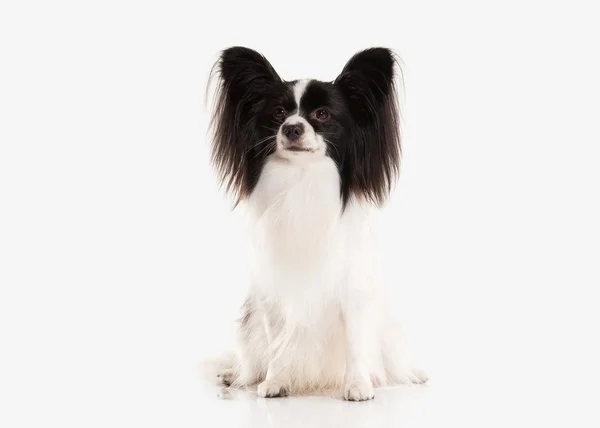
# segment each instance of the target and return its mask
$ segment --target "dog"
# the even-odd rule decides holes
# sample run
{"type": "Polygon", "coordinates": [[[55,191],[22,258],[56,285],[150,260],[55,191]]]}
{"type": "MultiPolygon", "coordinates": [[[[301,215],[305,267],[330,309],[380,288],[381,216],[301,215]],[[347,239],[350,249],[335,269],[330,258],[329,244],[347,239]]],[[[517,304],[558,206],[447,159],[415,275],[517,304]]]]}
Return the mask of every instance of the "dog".
{"type": "Polygon", "coordinates": [[[377,387],[405,383],[421,384],[428,380],[426,374],[413,366],[398,329],[385,313],[383,289],[370,227],[372,211],[385,203],[398,176],[401,153],[397,81],[400,66],[397,56],[388,48],[370,48],[357,53],[346,64],[337,78],[329,82],[308,79],[284,81],[264,56],[248,47],[231,47],[221,52],[208,81],[216,81],[211,129],[211,159],[222,186],[246,211],[251,227],[251,275],[248,294],[242,309],[234,358],[218,375],[223,384],[234,387],[255,387],[259,397],[275,397],[332,391],[349,401],[371,400],[377,387]]]}

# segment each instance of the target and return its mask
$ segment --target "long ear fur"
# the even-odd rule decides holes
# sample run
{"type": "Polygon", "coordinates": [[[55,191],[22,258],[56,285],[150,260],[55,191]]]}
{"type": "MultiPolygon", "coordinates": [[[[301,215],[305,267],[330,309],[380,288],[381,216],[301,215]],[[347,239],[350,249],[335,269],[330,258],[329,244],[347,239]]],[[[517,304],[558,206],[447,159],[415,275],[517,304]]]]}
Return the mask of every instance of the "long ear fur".
{"type": "Polygon", "coordinates": [[[346,177],[347,189],[341,189],[346,199],[351,194],[361,195],[376,205],[380,205],[384,203],[399,172],[401,150],[398,105],[395,81],[395,67],[399,65],[396,57],[391,50],[384,48],[371,48],[358,53],[352,57],[334,82],[340,89],[348,100],[355,125],[352,135],[352,140],[341,173],[346,177]]]}
{"type": "Polygon", "coordinates": [[[248,195],[256,172],[248,163],[248,147],[253,141],[257,114],[261,111],[265,92],[276,83],[282,81],[266,58],[252,49],[241,47],[232,47],[223,51],[214,66],[210,81],[215,77],[219,80],[215,94],[211,129],[213,134],[212,149],[212,161],[217,171],[221,183],[227,192],[233,195],[237,202],[248,195]]]}

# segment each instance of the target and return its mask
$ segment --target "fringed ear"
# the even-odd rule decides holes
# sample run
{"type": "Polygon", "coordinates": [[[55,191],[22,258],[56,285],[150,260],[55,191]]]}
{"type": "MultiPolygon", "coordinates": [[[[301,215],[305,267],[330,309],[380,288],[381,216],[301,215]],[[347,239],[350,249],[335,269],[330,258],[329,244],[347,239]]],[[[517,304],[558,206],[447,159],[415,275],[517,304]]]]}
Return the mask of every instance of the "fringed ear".
{"type": "Polygon", "coordinates": [[[282,81],[266,58],[252,49],[241,47],[232,47],[223,51],[214,66],[209,84],[214,78],[218,79],[215,93],[211,129],[213,134],[212,149],[212,161],[217,171],[220,180],[226,191],[234,196],[237,202],[247,196],[251,171],[247,164],[248,145],[253,141],[256,117],[261,110],[265,99],[265,93],[275,84],[282,81]]]}
{"type": "Polygon", "coordinates": [[[398,104],[395,81],[396,69],[399,65],[395,55],[391,50],[384,48],[371,48],[358,53],[350,59],[334,83],[346,97],[355,125],[344,165],[345,175],[350,178],[348,192],[363,196],[376,205],[383,205],[398,174],[401,152],[398,104]]]}

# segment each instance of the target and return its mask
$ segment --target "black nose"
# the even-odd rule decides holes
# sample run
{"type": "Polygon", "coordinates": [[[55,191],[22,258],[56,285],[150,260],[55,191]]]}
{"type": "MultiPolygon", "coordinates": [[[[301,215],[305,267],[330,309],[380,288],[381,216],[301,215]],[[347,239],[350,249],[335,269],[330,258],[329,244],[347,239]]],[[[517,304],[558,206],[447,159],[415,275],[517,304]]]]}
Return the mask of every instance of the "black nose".
{"type": "Polygon", "coordinates": [[[303,133],[304,132],[304,128],[302,124],[285,124],[282,128],[282,132],[285,137],[290,141],[294,141],[298,139],[303,133]]]}

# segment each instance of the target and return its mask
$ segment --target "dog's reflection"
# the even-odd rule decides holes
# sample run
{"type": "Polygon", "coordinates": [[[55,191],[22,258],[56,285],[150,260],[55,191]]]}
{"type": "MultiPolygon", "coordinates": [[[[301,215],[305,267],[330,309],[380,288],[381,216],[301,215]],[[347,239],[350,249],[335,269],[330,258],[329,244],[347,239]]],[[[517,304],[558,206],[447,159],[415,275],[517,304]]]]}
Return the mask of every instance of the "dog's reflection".
{"type": "Polygon", "coordinates": [[[302,428],[325,427],[329,428],[342,427],[346,428],[361,427],[375,428],[379,427],[400,426],[405,420],[402,409],[403,401],[403,388],[384,390],[379,390],[374,400],[362,402],[348,402],[340,399],[328,397],[292,397],[267,399],[258,397],[254,391],[223,388],[218,395],[222,400],[235,400],[237,405],[244,406],[243,427],[302,428]]]}

